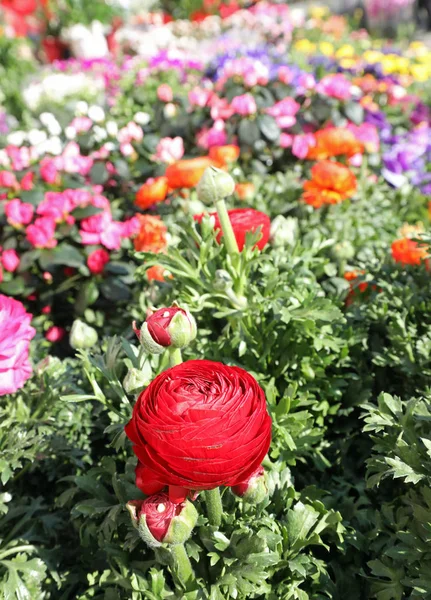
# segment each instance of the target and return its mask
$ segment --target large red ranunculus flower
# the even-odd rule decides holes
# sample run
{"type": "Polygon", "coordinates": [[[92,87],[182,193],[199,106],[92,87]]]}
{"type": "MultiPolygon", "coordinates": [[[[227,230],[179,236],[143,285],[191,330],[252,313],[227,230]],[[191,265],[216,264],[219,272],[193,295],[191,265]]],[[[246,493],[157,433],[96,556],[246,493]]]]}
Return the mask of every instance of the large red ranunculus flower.
{"type": "MultiPolygon", "coordinates": [[[[228,211],[229,216],[237,243],[240,252],[245,247],[246,235],[249,232],[255,232],[260,226],[261,230],[261,237],[255,246],[261,250],[265,247],[269,240],[271,221],[269,216],[262,212],[249,208],[242,208],[238,209],[232,209],[228,211]]],[[[220,242],[223,235],[218,215],[215,211],[209,215],[214,218],[214,229],[219,230],[216,241],[220,242]]],[[[205,214],[201,214],[194,217],[200,223],[205,214]]]]}
{"type": "Polygon", "coordinates": [[[146,494],[154,494],[169,486],[169,494],[172,501],[182,502],[191,491],[212,489],[221,486],[234,486],[246,481],[257,470],[269,448],[271,436],[271,420],[267,410],[264,392],[253,377],[243,369],[207,360],[191,360],[163,372],[140,394],[134,407],[132,418],[124,430],[134,445],[133,449],[139,460],[136,472],[136,484],[146,494]]]}

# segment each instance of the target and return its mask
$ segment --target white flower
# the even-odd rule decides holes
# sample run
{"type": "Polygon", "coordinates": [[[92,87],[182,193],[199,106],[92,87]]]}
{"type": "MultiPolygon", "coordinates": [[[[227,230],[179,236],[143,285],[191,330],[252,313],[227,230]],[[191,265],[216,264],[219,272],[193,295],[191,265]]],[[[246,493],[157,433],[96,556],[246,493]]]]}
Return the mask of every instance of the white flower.
{"type": "Polygon", "coordinates": [[[76,129],[72,126],[67,126],[65,129],[65,135],[67,139],[72,140],[76,138],[77,133],[76,129]]]}
{"type": "Polygon", "coordinates": [[[143,126],[147,125],[150,121],[151,117],[148,113],[139,111],[135,114],[133,120],[137,123],[143,126]]]}
{"type": "Polygon", "coordinates": [[[104,144],[104,148],[109,152],[112,152],[115,148],[115,144],[111,142],[107,142],[104,144]]]}
{"type": "Polygon", "coordinates": [[[118,126],[116,122],[111,120],[106,122],[106,130],[109,135],[115,138],[118,133],[118,126]]]}
{"type": "Polygon", "coordinates": [[[169,104],[166,104],[163,111],[166,118],[171,118],[175,116],[177,112],[177,110],[176,106],[172,103],[167,103],[169,104]]]}
{"type": "Polygon", "coordinates": [[[62,130],[62,129],[59,123],[56,119],[53,119],[47,126],[48,131],[51,136],[57,136],[61,134],[62,130]]]}
{"type": "Polygon", "coordinates": [[[105,119],[105,113],[102,107],[94,105],[93,105],[89,107],[88,112],[88,117],[93,121],[97,123],[102,123],[105,119]]]}
{"type": "Polygon", "coordinates": [[[83,101],[78,101],[75,108],[75,114],[79,116],[87,115],[88,109],[89,109],[88,104],[87,102],[83,101]]]}
{"type": "Polygon", "coordinates": [[[10,133],[7,137],[7,142],[12,145],[19,146],[23,144],[27,137],[26,133],[22,131],[17,131],[10,133]]]}
{"type": "Polygon", "coordinates": [[[62,151],[62,144],[60,138],[54,136],[46,141],[45,146],[45,151],[53,155],[60,155],[62,151]]]}
{"type": "Polygon", "coordinates": [[[28,132],[28,140],[31,146],[37,146],[43,143],[47,139],[47,135],[45,131],[41,130],[33,129],[28,132]]]}
{"type": "Polygon", "coordinates": [[[105,129],[101,127],[96,125],[93,129],[94,135],[96,141],[100,142],[104,140],[108,137],[107,133],[105,129]]]}
{"type": "Polygon", "coordinates": [[[3,166],[9,166],[10,161],[7,153],[6,150],[0,150],[0,165],[3,166]]]}
{"type": "Polygon", "coordinates": [[[52,113],[46,112],[44,112],[40,114],[39,118],[42,124],[46,126],[47,126],[53,121],[57,121],[55,117],[52,113]]]}

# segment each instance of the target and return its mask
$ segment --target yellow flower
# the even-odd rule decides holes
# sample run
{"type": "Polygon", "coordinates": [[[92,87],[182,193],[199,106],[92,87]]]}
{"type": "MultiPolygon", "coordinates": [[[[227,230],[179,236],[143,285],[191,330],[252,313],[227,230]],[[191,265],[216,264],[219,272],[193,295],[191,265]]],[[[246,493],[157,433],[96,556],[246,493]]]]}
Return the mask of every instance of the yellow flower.
{"type": "Polygon", "coordinates": [[[308,53],[314,52],[315,50],[315,44],[306,39],[301,39],[303,40],[298,40],[295,44],[295,49],[301,52],[308,53]]]}
{"type": "Polygon", "coordinates": [[[429,65],[421,65],[413,64],[415,65],[411,65],[410,70],[411,74],[415,80],[420,82],[424,82],[428,80],[430,76],[430,70],[428,66],[429,65]]]}
{"type": "Polygon", "coordinates": [[[339,48],[336,52],[336,57],[339,58],[349,58],[355,56],[355,51],[354,49],[351,45],[345,44],[339,48]]]}
{"type": "Polygon", "coordinates": [[[342,68],[349,69],[355,66],[357,62],[356,58],[342,58],[339,62],[339,63],[342,68]]]}
{"type": "Polygon", "coordinates": [[[311,17],[315,19],[320,20],[327,16],[329,13],[329,11],[328,7],[324,6],[313,6],[309,9],[309,13],[311,17]]]}
{"type": "Polygon", "coordinates": [[[334,47],[332,43],[325,41],[323,41],[319,43],[319,48],[320,52],[326,56],[330,56],[333,55],[334,51],[334,47]]]}
{"type": "Polygon", "coordinates": [[[382,53],[379,52],[375,50],[367,50],[363,55],[363,57],[364,61],[371,64],[380,62],[383,56],[382,53]]]}

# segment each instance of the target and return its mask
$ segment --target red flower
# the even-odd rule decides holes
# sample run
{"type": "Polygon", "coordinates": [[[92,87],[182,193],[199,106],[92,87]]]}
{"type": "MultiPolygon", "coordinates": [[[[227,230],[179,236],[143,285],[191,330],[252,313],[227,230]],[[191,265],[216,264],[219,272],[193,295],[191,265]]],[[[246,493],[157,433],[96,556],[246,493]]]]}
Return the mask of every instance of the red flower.
{"type": "Polygon", "coordinates": [[[408,238],[401,238],[393,242],[391,248],[392,252],[392,256],[395,261],[404,265],[419,265],[429,254],[429,250],[427,246],[417,244],[419,243],[408,238]]]}
{"type": "Polygon", "coordinates": [[[168,486],[170,499],[175,502],[182,502],[191,491],[211,489],[221,486],[233,486],[244,482],[256,471],[269,449],[271,434],[271,420],[267,411],[264,392],[253,377],[242,369],[206,360],[192,360],[169,369],[160,374],[139,396],[134,407],[132,418],[124,430],[134,445],[133,449],[139,460],[136,472],[136,484],[146,494],[156,493],[168,486]]]}
{"type": "MultiPolygon", "coordinates": [[[[261,230],[261,236],[255,247],[262,250],[269,241],[270,233],[270,228],[271,222],[269,216],[259,211],[248,208],[242,209],[233,209],[228,211],[230,220],[232,225],[237,243],[240,251],[242,251],[245,245],[246,235],[249,232],[255,232],[260,226],[261,230]]],[[[220,222],[217,213],[210,213],[210,216],[214,218],[214,229],[220,230],[217,236],[217,241],[220,243],[223,234],[222,233],[220,222]]],[[[204,214],[193,217],[200,223],[204,214]]]]}
{"type": "Polygon", "coordinates": [[[100,274],[103,272],[106,265],[110,259],[110,255],[106,250],[102,249],[97,249],[90,254],[87,259],[87,265],[91,273],[96,274],[100,274]]]}

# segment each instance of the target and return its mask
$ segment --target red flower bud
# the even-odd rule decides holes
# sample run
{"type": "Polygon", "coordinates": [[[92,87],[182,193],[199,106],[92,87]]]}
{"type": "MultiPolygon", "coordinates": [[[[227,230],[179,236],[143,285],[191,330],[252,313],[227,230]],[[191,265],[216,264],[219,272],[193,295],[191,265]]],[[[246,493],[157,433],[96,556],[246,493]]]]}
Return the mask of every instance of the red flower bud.
{"type": "Polygon", "coordinates": [[[140,535],[149,546],[154,547],[158,546],[163,543],[170,544],[182,544],[188,539],[196,523],[198,514],[195,508],[191,502],[187,501],[177,504],[173,503],[165,493],[158,493],[151,496],[142,501],[132,501],[127,504],[133,523],[139,530],[140,535]]]}
{"type": "Polygon", "coordinates": [[[140,331],[135,330],[142,344],[148,352],[155,353],[162,353],[166,347],[182,348],[188,345],[196,336],[196,324],[194,318],[188,311],[177,306],[166,308],[162,308],[154,312],[146,321],[143,325],[140,331]]]}

